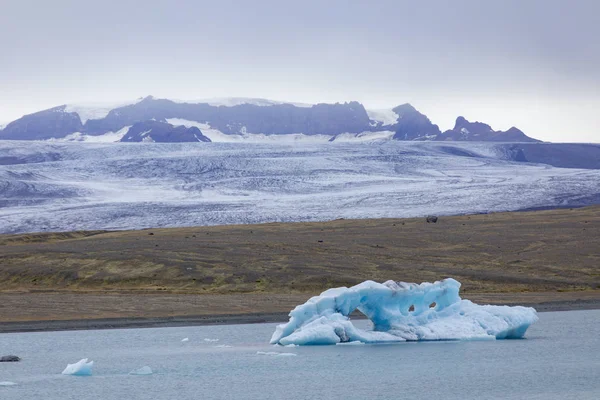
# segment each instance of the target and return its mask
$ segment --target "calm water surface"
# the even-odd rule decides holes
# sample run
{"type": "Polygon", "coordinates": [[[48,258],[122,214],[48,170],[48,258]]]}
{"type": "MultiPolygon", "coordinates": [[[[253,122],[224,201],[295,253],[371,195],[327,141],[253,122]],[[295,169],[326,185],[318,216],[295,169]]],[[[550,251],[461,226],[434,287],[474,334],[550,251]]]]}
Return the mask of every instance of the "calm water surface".
{"type": "Polygon", "coordinates": [[[24,359],[19,363],[0,363],[0,381],[16,382],[17,386],[0,386],[0,399],[38,400],[95,399],[325,399],[436,399],[600,399],[600,310],[540,313],[540,321],[531,327],[525,340],[498,341],[406,343],[390,345],[299,347],[291,348],[275,347],[267,344],[275,324],[37,333],[0,334],[0,354],[17,354],[24,359]],[[61,372],[68,363],[76,362],[82,358],[95,360],[94,375],[90,377],[62,376],[61,372]],[[147,376],[133,376],[128,373],[145,365],[150,366],[155,374],[147,376]],[[295,353],[296,356],[257,355],[258,351],[295,353]]]}

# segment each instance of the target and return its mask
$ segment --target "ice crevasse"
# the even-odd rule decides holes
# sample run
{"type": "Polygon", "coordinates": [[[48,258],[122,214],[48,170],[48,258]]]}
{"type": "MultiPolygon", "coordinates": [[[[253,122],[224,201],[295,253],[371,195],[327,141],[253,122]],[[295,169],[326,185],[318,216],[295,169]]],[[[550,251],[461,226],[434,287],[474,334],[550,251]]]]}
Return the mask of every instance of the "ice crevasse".
{"type": "Polygon", "coordinates": [[[538,320],[537,311],[531,307],[479,305],[459,297],[461,283],[451,278],[433,283],[424,282],[420,284],[390,281],[381,284],[373,281],[366,281],[349,288],[344,287],[329,289],[293,309],[290,313],[288,322],[277,327],[271,339],[272,344],[320,345],[359,341],[365,343],[430,340],[521,339],[530,325],[538,320]],[[373,323],[373,330],[365,330],[355,327],[348,316],[355,310],[359,310],[373,323]]]}

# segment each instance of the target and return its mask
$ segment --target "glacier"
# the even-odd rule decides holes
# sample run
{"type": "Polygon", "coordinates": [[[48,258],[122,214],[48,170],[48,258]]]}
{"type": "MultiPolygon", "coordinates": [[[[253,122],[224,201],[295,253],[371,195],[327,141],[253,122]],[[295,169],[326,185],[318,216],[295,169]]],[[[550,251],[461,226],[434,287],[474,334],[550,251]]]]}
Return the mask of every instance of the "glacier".
{"type": "MultiPolygon", "coordinates": [[[[510,154],[511,145],[487,143],[412,142],[314,143],[116,143],[0,141],[0,233],[14,233],[106,229],[110,230],[189,226],[368,218],[395,218],[495,212],[547,207],[588,205],[600,201],[600,169],[559,168],[548,165],[512,161],[510,154]]],[[[546,149],[546,144],[535,144],[535,148],[546,149]]]]}
{"type": "Polygon", "coordinates": [[[460,281],[450,278],[432,283],[425,282],[420,284],[390,281],[382,283],[366,281],[349,288],[345,287],[329,289],[291,310],[288,323],[278,325],[270,340],[270,344],[291,345],[329,345],[343,343],[378,343],[407,341],[513,339],[522,338],[529,326],[538,320],[536,310],[531,307],[479,305],[459,297],[460,281]],[[351,323],[350,314],[357,309],[373,323],[373,330],[360,330],[351,323]]]}
{"type": "Polygon", "coordinates": [[[68,364],[66,368],[62,372],[63,375],[86,376],[92,376],[92,369],[94,362],[89,360],[85,358],[73,364],[68,364]]]}
{"type": "Polygon", "coordinates": [[[143,98],[139,98],[131,101],[111,102],[94,102],[88,103],[88,102],[73,104],[66,104],[65,107],[64,112],[69,113],[77,113],[79,116],[82,124],[85,124],[89,120],[94,120],[106,118],[111,110],[122,107],[136,104],[143,100],[143,98]]]}

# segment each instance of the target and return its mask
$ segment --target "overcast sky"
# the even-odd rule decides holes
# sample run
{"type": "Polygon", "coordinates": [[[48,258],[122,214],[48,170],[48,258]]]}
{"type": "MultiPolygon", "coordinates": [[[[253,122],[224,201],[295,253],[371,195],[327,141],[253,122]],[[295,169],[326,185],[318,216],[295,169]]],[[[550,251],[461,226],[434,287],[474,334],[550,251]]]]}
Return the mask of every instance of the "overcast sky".
{"type": "Polygon", "coordinates": [[[600,142],[600,0],[439,0],[435,1],[365,0],[211,0],[135,0],[0,0],[0,122],[7,122],[28,113],[66,103],[120,101],[147,95],[180,99],[220,97],[255,97],[312,103],[358,100],[368,108],[389,108],[408,101],[428,116],[444,130],[451,128],[457,115],[490,123],[496,130],[517,126],[527,134],[544,140],[600,142]]]}

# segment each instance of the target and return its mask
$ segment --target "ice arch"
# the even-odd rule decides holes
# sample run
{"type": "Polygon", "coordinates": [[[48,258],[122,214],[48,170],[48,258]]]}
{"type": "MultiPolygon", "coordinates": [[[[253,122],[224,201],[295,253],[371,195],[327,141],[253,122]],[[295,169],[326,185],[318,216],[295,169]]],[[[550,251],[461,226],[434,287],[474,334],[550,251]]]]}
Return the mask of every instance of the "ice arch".
{"type": "Polygon", "coordinates": [[[301,345],[334,344],[342,342],[360,341],[367,343],[412,340],[499,339],[523,337],[529,326],[538,320],[537,314],[534,308],[482,305],[477,305],[468,300],[462,300],[459,295],[460,283],[453,279],[449,278],[435,283],[423,283],[419,284],[389,281],[382,284],[372,281],[366,281],[350,288],[343,287],[330,289],[310,299],[290,312],[289,322],[278,326],[271,339],[271,343],[285,345],[292,344],[301,345]],[[374,329],[370,331],[358,329],[350,322],[349,315],[355,310],[359,310],[372,321],[374,329]]]}

